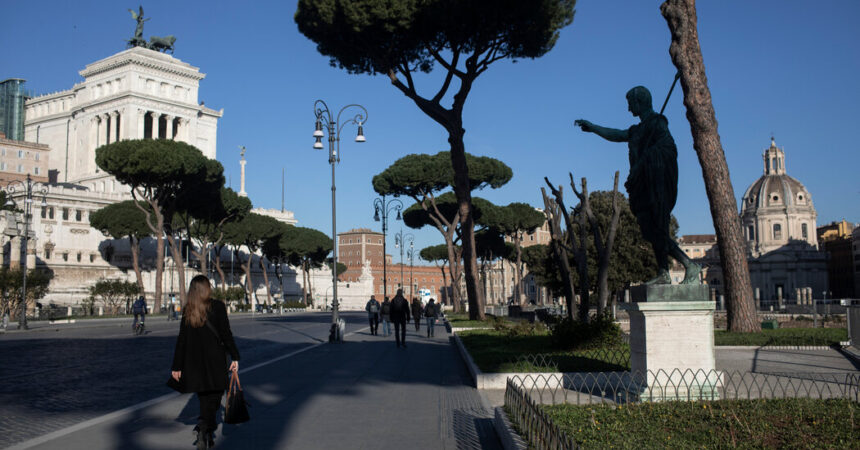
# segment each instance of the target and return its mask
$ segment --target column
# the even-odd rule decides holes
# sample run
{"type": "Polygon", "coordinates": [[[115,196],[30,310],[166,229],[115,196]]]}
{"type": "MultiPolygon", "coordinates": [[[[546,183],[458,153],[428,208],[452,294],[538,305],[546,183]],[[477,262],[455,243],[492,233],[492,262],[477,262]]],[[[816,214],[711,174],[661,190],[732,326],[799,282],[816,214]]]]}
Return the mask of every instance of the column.
{"type": "Polygon", "coordinates": [[[137,125],[138,129],[137,130],[136,135],[138,139],[143,139],[145,130],[145,116],[147,111],[141,109],[137,109],[138,116],[137,119],[137,125]]]}
{"type": "Polygon", "coordinates": [[[21,238],[17,236],[13,236],[11,240],[10,248],[9,269],[19,269],[21,265],[20,263],[21,257],[21,238]]]}
{"type": "Polygon", "coordinates": [[[105,135],[105,131],[106,123],[105,119],[103,115],[97,115],[97,127],[95,147],[93,148],[97,148],[103,144],[103,139],[105,135]]]}
{"type": "Polygon", "coordinates": [[[112,139],[112,127],[113,123],[111,119],[112,112],[109,112],[103,115],[104,119],[103,136],[104,134],[105,144],[109,144],[113,142],[112,139]]]}
{"type": "Polygon", "coordinates": [[[153,139],[158,139],[161,135],[161,124],[160,117],[161,119],[161,114],[152,113],[153,127],[152,126],[153,133],[153,139]]]}
{"type": "Polygon", "coordinates": [[[117,132],[117,141],[127,138],[126,133],[126,127],[125,123],[128,117],[127,108],[123,108],[122,110],[117,112],[118,129],[117,132]]]}
{"type": "Polygon", "coordinates": [[[173,121],[174,117],[170,115],[165,115],[165,121],[166,129],[165,138],[169,140],[173,140],[173,121]]]}

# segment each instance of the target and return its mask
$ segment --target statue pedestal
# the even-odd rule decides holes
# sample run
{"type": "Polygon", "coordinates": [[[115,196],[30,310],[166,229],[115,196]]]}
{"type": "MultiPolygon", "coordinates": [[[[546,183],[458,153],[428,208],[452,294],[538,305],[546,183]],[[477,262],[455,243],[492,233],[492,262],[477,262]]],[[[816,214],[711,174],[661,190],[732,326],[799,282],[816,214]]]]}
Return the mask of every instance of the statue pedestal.
{"type": "Polygon", "coordinates": [[[718,374],[715,369],[713,316],[716,304],[709,300],[709,290],[707,285],[651,285],[632,287],[631,292],[634,302],[620,305],[630,316],[631,375],[636,382],[635,387],[640,400],[665,400],[700,398],[715,399],[718,374]]]}

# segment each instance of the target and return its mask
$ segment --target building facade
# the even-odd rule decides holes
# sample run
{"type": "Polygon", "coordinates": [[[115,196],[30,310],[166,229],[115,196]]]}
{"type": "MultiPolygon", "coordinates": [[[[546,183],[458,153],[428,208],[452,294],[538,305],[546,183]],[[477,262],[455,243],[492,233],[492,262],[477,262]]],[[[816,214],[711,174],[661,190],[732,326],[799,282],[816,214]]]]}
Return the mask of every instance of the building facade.
{"type": "Polygon", "coordinates": [[[819,227],[817,231],[819,241],[827,256],[828,288],[828,298],[857,298],[855,287],[855,265],[852,233],[856,226],[844,220],[819,227]]]}
{"type": "MultiPolygon", "coordinates": [[[[746,243],[751,282],[757,303],[762,307],[798,303],[801,291],[810,291],[818,299],[827,291],[827,255],[820,250],[816,226],[817,215],[811,195],[802,183],[787,174],[785,152],[772,141],[771,145],[763,151],[764,174],[746,189],[741,202],[740,218],[746,243]]],[[[702,280],[712,286],[712,292],[717,296],[724,294],[722,270],[715,235],[689,235],[679,238],[679,245],[686,254],[703,265],[702,280]]],[[[684,274],[677,265],[672,272],[673,280],[680,281],[684,274]]]]}
{"type": "Polygon", "coordinates": [[[7,139],[19,141],[24,139],[24,125],[25,121],[24,110],[24,103],[31,95],[24,87],[25,80],[16,78],[0,81],[0,133],[3,133],[7,139]]]}
{"type": "Polygon", "coordinates": [[[29,173],[31,180],[44,183],[49,182],[49,171],[50,147],[44,144],[38,144],[30,142],[8,139],[0,131],[0,186],[5,186],[14,181],[24,181],[29,173]]]}

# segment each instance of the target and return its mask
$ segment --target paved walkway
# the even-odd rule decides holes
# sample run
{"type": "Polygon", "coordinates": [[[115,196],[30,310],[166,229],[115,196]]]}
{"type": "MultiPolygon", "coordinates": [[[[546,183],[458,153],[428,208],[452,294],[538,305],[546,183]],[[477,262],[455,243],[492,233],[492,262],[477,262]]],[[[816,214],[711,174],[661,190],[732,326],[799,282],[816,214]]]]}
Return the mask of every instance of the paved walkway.
{"type": "MultiPolygon", "coordinates": [[[[289,356],[242,369],[240,373],[253,420],[245,424],[220,426],[216,440],[217,447],[227,449],[259,448],[264,449],[294,448],[299,449],[488,449],[501,448],[492,426],[491,414],[470,382],[465,366],[442,326],[436,328],[436,338],[429,339],[413,332],[407,334],[408,349],[396,349],[393,337],[371,336],[366,327],[348,335],[344,344],[323,344],[307,347],[289,356]]],[[[12,448],[79,449],[189,449],[194,440],[191,429],[195,423],[198,409],[196,396],[170,394],[145,404],[134,406],[21,444],[12,448]]]]}

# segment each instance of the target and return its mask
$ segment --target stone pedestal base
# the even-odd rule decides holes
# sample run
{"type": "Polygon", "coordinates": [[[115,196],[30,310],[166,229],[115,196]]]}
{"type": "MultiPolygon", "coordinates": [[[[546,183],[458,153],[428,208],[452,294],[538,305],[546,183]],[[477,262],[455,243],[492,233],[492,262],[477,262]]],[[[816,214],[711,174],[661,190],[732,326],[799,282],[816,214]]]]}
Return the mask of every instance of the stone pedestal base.
{"type": "Polygon", "coordinates": [[[697,398],[715,398],[719,375],[715,371],[713,312],[716,304],[708,300],[708,287],[703,285],[657,285],[653,286],[638,286],[632,289],[634,303],[620,305],[629,313],[630,321],[631,372],[634,379],[641,380],[638,394],[642,400],[663,400],[697,398]]]}

